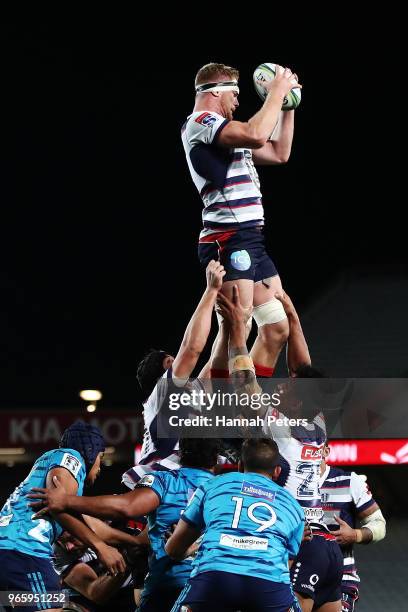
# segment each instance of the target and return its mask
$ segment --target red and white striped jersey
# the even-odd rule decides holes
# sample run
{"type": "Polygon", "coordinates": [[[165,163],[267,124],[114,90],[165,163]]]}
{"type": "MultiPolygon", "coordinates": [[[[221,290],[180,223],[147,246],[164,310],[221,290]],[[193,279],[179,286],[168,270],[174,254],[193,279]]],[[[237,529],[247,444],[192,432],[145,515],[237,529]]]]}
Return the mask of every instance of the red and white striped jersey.
{"type": "Polygon", "coordinates": [[[201,111],[191,113],[182,129],[182,140],[190,172],[194,183],[201,196],[204,206],[202,214],[204,228],[200,235],[200,241],[211,241],[211,236],[221,232],[259,226],[264,224],[264,215],[259,178],[252,159],[252,150],[244,148],[227,149],[217,146],[217,138],[221,131],[229,123],[227,119],[215,112],[201,111]]]}

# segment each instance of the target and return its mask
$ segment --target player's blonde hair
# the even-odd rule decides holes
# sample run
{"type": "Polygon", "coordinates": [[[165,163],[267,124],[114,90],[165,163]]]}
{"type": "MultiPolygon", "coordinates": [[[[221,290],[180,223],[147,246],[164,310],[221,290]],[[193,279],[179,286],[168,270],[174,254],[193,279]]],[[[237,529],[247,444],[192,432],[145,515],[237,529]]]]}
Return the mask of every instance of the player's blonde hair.
{"type": "Polygon", "coordinates": [[[195,86],[207,83],[214,82],[218,82],[222,78],[230,80],[238,80],[239,76],[239,71],[232,67],[225,65],[226,64],[214,63],[213,62],[205,65],[200,68],[197,73],[195,79],[195,86]]]}

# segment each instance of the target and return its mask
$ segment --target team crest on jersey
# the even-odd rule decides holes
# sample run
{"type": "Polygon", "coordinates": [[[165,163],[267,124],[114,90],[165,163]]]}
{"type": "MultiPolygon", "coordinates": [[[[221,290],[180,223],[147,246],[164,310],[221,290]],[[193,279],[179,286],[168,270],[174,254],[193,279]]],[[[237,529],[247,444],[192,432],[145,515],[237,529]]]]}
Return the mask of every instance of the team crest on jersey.
{"type": "Polygon", "coordinates": [[[81,462],[74,456],[68,453],[64,453],[60,465],[65,468],[70,472],[72,473],[75,478],[78,474],[80,470],[81,466],[81,462]]]}
{"type": "Polygon", "coordinates": [[[139,482],[138,481],[137,486],[151,487],[153,484],[155,480],[155,478],[153,475],[149,474],[141,478],[139,482]]]}
{"type": "Polygon", "coordinates": [[[207,127],[209,127],[215,123],[217,119],[213,114],[212,116],[209,112],[205,112],[198,116],[195,120],[195,122],[196,122],[203,125],[207,127]]]}
{"type": "Polygon", "coordinates": [[[321,460],[323,455],[323,452],[324,444],[319,447],[314,446],[310,445],[304,445],[302,449],[301,456],[302,459],[315,460],[321,460]]]}
{"type": "Polygon", "coordinates": [[[275,492],[269,491],[263,488],[252,485],[250,482],[245,481],[242,483],[241,492],[245,495],[249,495],[253,497],[261,498],[266,499],[269,501],[273,501],[276,495],[275,492]]]}

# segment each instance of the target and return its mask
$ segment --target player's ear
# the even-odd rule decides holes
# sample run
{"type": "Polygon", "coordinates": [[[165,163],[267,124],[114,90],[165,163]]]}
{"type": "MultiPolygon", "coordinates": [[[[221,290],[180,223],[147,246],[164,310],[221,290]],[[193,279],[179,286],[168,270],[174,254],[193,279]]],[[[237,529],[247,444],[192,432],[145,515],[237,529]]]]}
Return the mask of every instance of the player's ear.
{"type": "Polygon", "coordinates": [[[238,471],[243,473],[244,472],[244,468],[243,464],[241,460],[239,460],[238,463],[238,471]]]}
{"type": "Polygon", "coordinates": [[[278,479],[281,472],[281,466],[275,466],[274,470],[273,471],[272,479],[275,481],[278,479]]]}

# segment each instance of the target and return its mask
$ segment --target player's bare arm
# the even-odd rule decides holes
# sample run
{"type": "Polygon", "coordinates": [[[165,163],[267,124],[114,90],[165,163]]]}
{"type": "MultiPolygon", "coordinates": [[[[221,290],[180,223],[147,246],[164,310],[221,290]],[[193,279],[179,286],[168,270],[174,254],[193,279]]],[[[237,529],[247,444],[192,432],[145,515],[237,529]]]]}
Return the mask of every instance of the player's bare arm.
{"type": "Polygon", "coordinates": [[[293,74],[288,68],[282,72],[278,71],[275,79],[269,83],[264,84],[268,94],[263,105],[259,111],[246,123],[235,121],[230,121],[221,132],[218,138],[218,144],[227,147],[247,147],[253,149],[259,149],[266,144],[278,121],[284,97],[286,96],[293,87],[293,74]]]}
{"type": "Polygon", "coordinates": [[[307,343],[303,331],[299,317],[291,299],[285,292],[280,293],[276,293],[275,297],[281,302],[286,314],[288,318],[290,331],[287,343],[287,362],[288,372],[290,376],[296,376],[296,371],[300,366],[311,365],[311,359],[307,343]]]}
{"type": "Polygon", "coordinates": [[[85,597],[98,605],[106,604],[124,583],[130,573],[130,569],[115,576],[106,575],[98,576],[94,570],[90,566],[85,563],[78,563],[72,567],[64,577],[64,583],[79,592],[85,597]]]}
{"type": "MultiPolygon", "coordinates": [[[[46,505],[37,513],[37,517],[47,512],[53,513],[60,517],[62,513],[70,512],[85,514],[99,518],[126,519],[147,514],[159,507],[160,501],[156,493],[150,489],[141,488],[121,495],[106,495],[91,497],[80,497],[68,493],[57,478],[53,478],[54,487],[40,488],[35,488],[28,497],[37,498],[42,501],[32,503],[31,506],[46,505]]],[[[79,534],[78,538],[87,543],[79,534]]],[[[67,527],[67,531],[74,532],[67,527]]]]}
{"type": "Polygon", "coordinates": [[[180,519],[173,533],[167,542],[165,548],[168,555],[175,560],[182,560],[184,557],[186,552],[189,548],[199,537],[201,532],[196,528],[188,524],[182,519],[180,519]]]}
{"type": "Polygon", "coordinates": [[[293,142],[294,128],[294,124],[295,110],[281,111],[281,117],[278,123],[276,138],[274,138],[274,132],[272,136],[261,148],[253,150],[253,160],[256,165],[274,165],[286,163],[289,159],[293,142]]]}
{"type": "Polygon", "coordinates": [[[207,287],[188,325],[184,335],[182,343],[173,363],[172,369],[174,377],[182,379],[188,379],[197,363],[200,355],[205,347],[211,327],[212,314],[214,306],[218,293],[222,286],[222,280],[225,274],[224,267],[218,262],[213,260],[208,264],[206,272],[207,287]]]}
{"type": "MultiPolygon", "coordinates": [[[[121,573],[125,571],[126,565],[122,556],[117,550],[106,544],[90,529],[85,524],[82,519],[64,512],[56,512],[51,509],[45,509],[41,514],[50,514],[61,526],[94,550],[102,564],[113,574],[121,573]]],[[[78,489],[78,485],[75,479],[69,471],[64,468],[53,468],[48,472],[46,481],[47,489],[51,490],[55,489],[55,481],[59,482],[61,487],[71,496],[76,499],[82,499],[76,495],[78,489]]]]}

